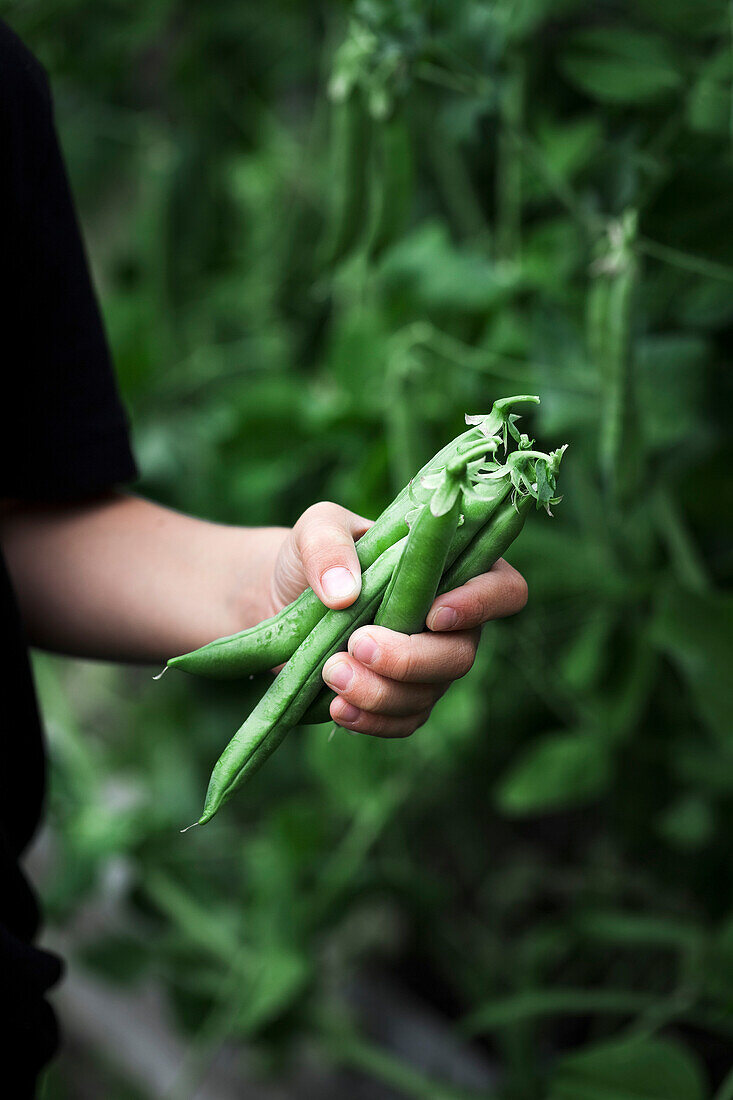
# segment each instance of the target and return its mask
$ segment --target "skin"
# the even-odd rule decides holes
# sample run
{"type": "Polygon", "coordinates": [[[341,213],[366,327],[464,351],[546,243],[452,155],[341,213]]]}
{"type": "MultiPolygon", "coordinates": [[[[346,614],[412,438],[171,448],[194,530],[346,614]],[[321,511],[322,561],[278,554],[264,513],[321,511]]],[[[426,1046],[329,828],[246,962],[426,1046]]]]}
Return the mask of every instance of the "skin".
{"type": "MultiPolygon", "coordinates": [[[[307,509],[292,529],[235,527],[211,523],[173,511],[132,495],[113,493],[92,500],[50,505],[0,501],[0,541],[18,599],[29,643],[40,648],[80,657],[161,665],[171,653],[180,653],[259,622],[292,601],[308,584],[330,608],[348,607],[360,592],[361,580],[354,542],[372,523],[336,504],[324,501],[307,509]]],[[[428,616],[426,633],[408,636],[377,626],[360,627],[350,639],[348,653],[334,655],[324,667],[324,680],[338,694],[330,706],[332,719],[349,730],[384,737],[405,737],[423,724],[452,681],[466,674],[473,664],[483,622],[515,613],[526,604],[527,586],[521,575],[502,559],[487,573],[436,599],[428,616]]]]}

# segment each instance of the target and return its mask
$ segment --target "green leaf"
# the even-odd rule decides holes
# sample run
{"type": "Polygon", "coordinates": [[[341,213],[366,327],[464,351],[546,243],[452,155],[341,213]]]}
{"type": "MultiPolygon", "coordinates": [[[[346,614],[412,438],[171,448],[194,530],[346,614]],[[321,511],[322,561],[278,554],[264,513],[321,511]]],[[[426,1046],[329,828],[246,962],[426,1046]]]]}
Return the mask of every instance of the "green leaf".
{"type": "Polygon", "coordinates": [[[733,694],[731,690],[730,675],[733,664],[733,595],[718,592],[709,594],[690,591],[671,581],[660,589],[651,626],[651,641],[669,657],[680,672],[700,718],[711,731],[727,742],[733,729],[733,694]]]}
{"type": "Polygon", "coordinates": [[[495,998],[476,1007],[461,1024],[461,1032],[467,1035],[475,1035],[545,1017],[605,1015],[630,1016],[659,1005],[660,999],[656,996],[634,990],[609,988],[585,989],[555,987],[551,988],[527,990],[511,996],[495,998]]]}
{"type": "Polygon", "coordinates": [[[693,851],[705,846],[711,839],[714,833],[714,820],[709,801],[695,793],[682,797],[666,810],[656,822],[656,831],[673,846],[685,851],[693,851]]]}
{"type": "Polygon", "coordinates": [[[705,1100],[707,1093],[699,1064],[690,1052],[677,1043],[666,1039],[632,1039],[599,1044],[561,1059],[552,1077],[548,1100],[705,1100]]]}
{"type": "Polygon", "coordinates": [[[645,19],[653,20],[659,28],[668,28],[675,33],[690,36],[727,35],[728,31],[726,5],[722,0],[650,0],[636,0],[635,10],[641,13],[645,19]]]}
{"type": "Polygon", "coordinates": [[[500,783],[496,795],[496,803],[503,812],[513,815],[531,814],[580,805],[594,799],[606,789],[611,777],[609,751],[592,733],[584,732],[554,733],[540,737],[530,744],[500,783]]]}
{"type": "Polygon", "coordinates": [[[618,28],[605,28],[582,31],[572,36],[570,48],[560,61],[561,69],[569,80],[592,97],[604,103],[635,105],[667,95],[678,87],[682,78],[679,64],[663,40],[654,35],[618,28]]]}
{"type": "Polygon", "coordinates": [[[698,78],[690,91],[687,102],[687,120],[691,129],[707,134],[728,135],[731,124],[731,80],[733,76],[733,61],[728,45],[724,50],[711,59],[702,69],[698,78]]]}
{"type": "Polygon", "coordinates": [[[396,244],[385,259],[380,275],[387,292],[396,296],[409,295],[423,309],[450,308],[464,313],[481,312],[503,301],[517,289],[519,279],[517,270],[506,264],[502,265],[491,262],[477,249],[457,248],[452,244],[445,225],[425,221],[420,227],[396,244]]]}
{"type": "Polygon", "coordinates": [[[239,1027],[246,1033],[253,1032],[281,1016],[302,992],[310,976],[309,967],[303,955],[282,942],[275,941],[258,947],[258,961],[251,980],[238,1021],[239,1027]]]}
{"type": "Polygon", "coordinates": [[[574,928],[582,935],[607,945],[648,948],[653,947],[680,950],[688,950],[697,946],[703,937],[702,929],[694,923],[670,915],[607,909],[589,909],[579,915],[573,923],[574,928]]]}

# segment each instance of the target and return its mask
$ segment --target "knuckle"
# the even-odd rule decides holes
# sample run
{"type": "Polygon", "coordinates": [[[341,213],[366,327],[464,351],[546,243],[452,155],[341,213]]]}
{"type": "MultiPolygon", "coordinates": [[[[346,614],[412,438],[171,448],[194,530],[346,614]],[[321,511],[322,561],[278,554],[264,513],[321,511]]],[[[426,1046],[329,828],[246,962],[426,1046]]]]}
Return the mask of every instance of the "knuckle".
{"type": "MultiPolygon", "coordinates": [[[[371,715],[377,715],[389,705],[390,694],[389,683],[381,677],[374,675],[358,679],[358,700],[354,698],[355,703],[371,715]]],[[[356,676],[353,686],[357,686],[356,676]]]]}
{"type": "Polygon", "coordinates": [[[455,679],[461,678],[468,674],[472,668],[475,662],[476,652],[476,646],[473,640],[470,636],[466,635],[456,639],[454,657],[455,679]]]}
{"type": "Polygon", "coordinates": [[[509,563],[502,559],[501,568],[503,583],[501,592],[507,608],[510,613],[515,613],[523,609],[527,603],[529,594],[528,584],[523,575],[509,563]]]}
{"type": "Polygon", "coordinates": [[[516,601],[517,611],[522,610],[527,604],[529,596],[529,589],[527,581],[522,574],[515,570],[516,586],[516,601]]]}
{"type": "Polygon", "coordinates": [[[430,710],[422,712],[412,715],[402,723],[393,736],[404,738],[412,736],[415,732],[427,722],[430,714],[430,710]]]}
{"type": "Polygon", "coordinates": [[[508,563],[504,562],[505,570],[505,590],[508,602],[514,610],[519,611],[526,605],[529,593],[527,581],[519,571],[508,563]]]}
{"type": "Polygon", "coordinates": [[[432,708],[424,711],[417,715],[414,724],[413,732],[426,724],[430,717],[432,708]]]}
{"type": "Polygon", "coordinates": [[[377,628],[378,634],[372,627],[369,632],[378,643],[379,655],[371,667],[381,675],[390,679],[404,679],[406,657],[402,651],[405,646],[406,637],[387,628],[377,628]]]}
{"type": "Polygon", "coordinates": [[[418,644],[410,637],[405,647],[405,651],[402,656],[401,663],[395,671],[403,678],[407,680],[412,680],[417,678],[419,670],[419,655],[418,644]]]}

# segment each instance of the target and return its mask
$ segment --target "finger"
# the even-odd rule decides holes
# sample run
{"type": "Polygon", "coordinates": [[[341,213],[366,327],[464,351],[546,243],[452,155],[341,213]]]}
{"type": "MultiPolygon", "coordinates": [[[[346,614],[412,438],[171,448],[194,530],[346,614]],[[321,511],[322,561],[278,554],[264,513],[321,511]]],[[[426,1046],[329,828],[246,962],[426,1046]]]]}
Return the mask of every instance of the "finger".
{"type": "Polygon", "coordinates": [[[351,731],[368,735],[386,738],[403,738],[409,736],[427,721],[430,711],[408,717],[390,717],[372,714],[362,711],[337,697],[331,705],[331,718],[340,726],[351,731]]]}
{"type": "Polygon", "coordinates": [[[480,575],[458,588],[435,599],[427,618],[428,630],[439,632],[470,629],[491,620],[515,614],[525,606],[528,596],[528,586],[522,575],[503,559],[499,559],[489,572],[480,575]]]}
{"type": "Polygon", "coordinates": [[[361,570],[354,543],[371,525],[370,521],[332,502],[322,502],[307,508],[293,529],[294,544],[302,564],[306,579],[321,601],[329,607],[339,609],[353,604],[361,589],[361,570]]]}
{"type": "Polygon", "coordinates": [[[474,661],[479,638],[479,632],[453,632],[444,634],[424,633],[407,635],[371,624],[356,630],[349,639],[348,652],[362,665],[386,678],[406,683],[439,683],[460,678],[470,670],[474,661]]]}
{"type": "Polygon", "coordinates": [[[389,679],[367,668],[348,654],[340,653],[327,660],[323,673],[323,679],[340,697],[362,711],[395,717],[405,717],[431,709],[441,694],[435,684],[417,683],[405,683],[389,679]]]}

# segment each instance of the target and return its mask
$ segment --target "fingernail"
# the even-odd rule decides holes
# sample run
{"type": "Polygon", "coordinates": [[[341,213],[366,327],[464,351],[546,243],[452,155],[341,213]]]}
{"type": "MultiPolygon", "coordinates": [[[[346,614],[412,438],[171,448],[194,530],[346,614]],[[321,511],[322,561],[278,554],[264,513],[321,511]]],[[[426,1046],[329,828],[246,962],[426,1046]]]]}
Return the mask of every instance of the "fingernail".
{"type": "Polygon", "coordinates": [[[321,581],[325,595],[331,599],[342,599],[353,594],[357,587],[357,583],[352,573],[345,567],[336,567],[328,570],[322,576],[321,581]]]}
{"type": "Polygon", "coordinates": [[[430,625],[430,629],[434,631],[443,631],[452,629],[458,624],[458,614],[453,608],[445,606],[438,609],[438,610],[432,618],[430,625]]]}
{"type": "Polygon", "coordinates": [[[352,651],[354,657],[362,663],[368,665],[374,662],[378,656],[379,652],[379,647],[372,637],[368,635],[364,635],[357,640],[352,651]]]}
{"type": "Polygon", "coordinates": [[[345,661],[339,661],[329,667],[324,668],[323,677],[326,682],[337,692],[346,690],[349,686],[353,678],[353,671],[351,666],[345,661]]]}
{"type": "MultiPolygon", "coordinates": [[[[349,703],[346,703],[338,714],[338,722],[352,723],[357,720],[361,712],[357,707],[349,703]]],[[[354,733],[359,731],[346,731],[354,733]]]]}

